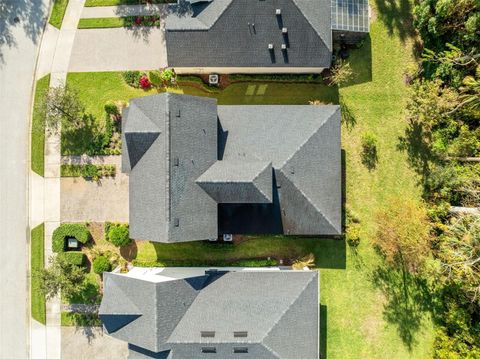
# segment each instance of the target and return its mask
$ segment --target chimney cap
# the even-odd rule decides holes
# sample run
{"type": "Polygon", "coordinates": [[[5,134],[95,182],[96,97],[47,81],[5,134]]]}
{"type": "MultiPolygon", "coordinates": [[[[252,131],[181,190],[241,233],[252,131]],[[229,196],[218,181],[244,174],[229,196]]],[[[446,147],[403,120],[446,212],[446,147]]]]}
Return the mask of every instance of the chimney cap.
{"type": "Polygon", "coordinates": [[[274,46],[272,43],[269,43],[268,45],[268,49],[271,50],[273,50],[274,46]]]}
{"type": "Polygon", "coordinates": [[[281,10],[282,9],[278,8],[276,10],[276,15],[281,15],[281,10]]]}
{"type": "Polygon", "coordinates": [[[283,27],[282,29],[282,33],[284,33],[284,34],[288,32],[287,27],[283,27]]]}

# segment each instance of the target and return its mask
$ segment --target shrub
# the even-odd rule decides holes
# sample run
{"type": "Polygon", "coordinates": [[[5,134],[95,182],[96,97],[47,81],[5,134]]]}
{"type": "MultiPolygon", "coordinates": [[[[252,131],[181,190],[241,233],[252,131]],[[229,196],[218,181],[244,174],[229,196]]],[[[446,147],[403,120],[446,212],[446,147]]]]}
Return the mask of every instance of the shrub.
{"type": "Polygon", "coordinates": [[[138,88],[140,84],[140,79],[142,76],[141,72],[139,71],[126,71],[122,73],[122,75],[124,80],[128,85],[133,87],[138,88]]]}
{"type": "Polygon", "coordinates": [[[142,75],[139,81],[139,84],[142,89],[147,89],[151,88],[151,83],[147,76],[146,75],[142,75]]]}
{"type": "Polygon", "coordinates": [[[72,223],[70,224],[63,224],[58,227],[53,233],[52,240],[52,248],[53,252],[58,253],[64,252],[66,247],[65,238],[68,237],[74,237],[80,242],[84,244],[88,242],[91,237],[90,233],[84,224],[72,223]]]}
{"type": "Polygon", "coordinates": [[[361,158],[362,156],[362,163],[370,170],[374,169],[378,161],[377,150],[377,141],[376,136],[368,132],[363,134],[361,139],[362,151],[361,158]]]}
{"type": "Polygon", "coordinates": [[[160,71],[156,70],[152,71],[149,71],[148,75],[149,77],[149,79],[152,85],[157,88],[161,88],[163,86],[163,82],[162,80],[160,71]]]}
{"type": "Polygon", "coordinates": [[[110,224],[108,232],[108,240],[113,244],[118,247],[122,247],[127,245],[131,243],[131,241],[129,237],[129,230],[128,225],[122,224],[118,224],[114,225],[110,224]]]}
{"type": "Polygon", "coordinates": [[[98,274],[102,274],[103,272],[107,272],[111,270],[111,265],[107,258],[101,255],[96,257],[93,262],[93,268],[94,272],[98,274]]]}
{"type": "Polygon", "coordinates": [[[112,115],[116,117],[120,115],[120,112],[118,107],[114,102],[110,101],[108,101],[104,106],[104,108],[107,114],[112,115]]]}
{"type": "Polygon", "coordinates": [[[175,80],[175,73],[173,69],[166,69],[161,72],[160,76],[163,82],[168,85],[169,84],[173,83],[175,80]]]}
{"type": "Polygon", "coordinates": [[[70,252],[65,252],[58,254],[61,255],[68,263],[73,264],[79,266],[83,265],[85,261],[85,255],[83,252],[75,251],[68,251],[70,252]]]}
{"type": "Polygon", "coordinates": [[[358,223],[352,223],[347,227],[345,235],[347,243],[351,246],[353,247],[357,247],[360,243],[360,227],[358,223]]]}

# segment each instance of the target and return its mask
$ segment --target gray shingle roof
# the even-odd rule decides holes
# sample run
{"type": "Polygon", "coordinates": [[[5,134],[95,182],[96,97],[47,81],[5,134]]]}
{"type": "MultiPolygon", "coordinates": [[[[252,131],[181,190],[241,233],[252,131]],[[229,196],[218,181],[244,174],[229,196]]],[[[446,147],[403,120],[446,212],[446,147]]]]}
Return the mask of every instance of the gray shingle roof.
{"type": "Polygon", "coordinates": [[[272,167],[270,162],[264,161],[218,161],[196,180],[196,183],[204,190],[218,203],[272,203],[272,167]]]}
{"type": "Polygon", "coordinates": [[[260,1],[238,0],[215,0],[207,3],[189,4],[184,2],[170,6],[170,12],[166,20],[166,38],[168,65],[174,67],[319,67],[323,68],[330,67],[332,45],[330,0],[266,0],[260,1]],[[281,15],[276,15],[276,9],[281,9],[281,15]],[[268,45],[273,43],[273,49],[269,50],[268,45]],[[286,49],[282,50],[281,45],[286,44],[286,49]],[[283,27],[288,32],[282,33],[283,27]]]}
{"type": "Polygon", "coordinates": [[[128,109],[124,111],[123,132],[123,160],[122,169],[130,174],[129,188],[130,196],[130,234],[132,238],[174,242],[189,240],[194,236],[198,239],[208,239],[217,237],[217,204],[194,181],[217,160],[217,126],[216,101],[212,99],[171,94],[162,94],[132,100],[128,109]],[[198,208],[202,208],[203,215],[197,215],[198,208]]]}
{"type": "MultiPolygon", "coordinates": [[[[319,318],[318,271],[230,271],[191,278],[152,282],[138,278],[132,278],[127,275],[106,273],[105,292],[100,309],[100,315],[107,329],[113,317],[122,315],[121,311],[115,308],[120,298],[111,292],[112,282],[121,287],[126,297],[140,309],[142,315],[117,331],[109,331],[110,335],[126,341],[139,348],[131,347],[134,353],[151,351],[148,357],[155,357],[153,353],[171,351],[172,358],[179,359],[203,358],[202,347],[214,347],[218,356],[223,359],[238,358],[238,354],[234,353],[233,348],[248,348],[248,353],[242,354],[242,358],[248,359],[287,358],[318,359],[319,318]],[[200,334],[205,331],[214,331],[214,337],[204,337],[200,334]],[[233,332],[246,331],[246,337],[236,337],[233,332]]],[[[160,275],[168,275],[169,268],[166,268],[160,275]]]]}
{"type": "Polygon", "coordinates": [[[287,234],[296,234],[313,235],[317,234],[334,235],[341,234],[341,168],[340,107],[331,105],[325,106],[244,106],[218,106],[219,120],[224,131],[229,132],[223,154],[223,161],[244,159],[249,160],[271,160],[275,173],[283,232],[287,234]]]}

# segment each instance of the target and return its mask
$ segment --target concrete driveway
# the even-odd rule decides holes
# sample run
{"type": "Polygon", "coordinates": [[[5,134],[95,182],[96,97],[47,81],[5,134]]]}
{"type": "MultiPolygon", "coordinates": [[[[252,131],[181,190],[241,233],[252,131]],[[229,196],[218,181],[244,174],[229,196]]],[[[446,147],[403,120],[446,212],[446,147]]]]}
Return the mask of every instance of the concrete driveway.
{"type": "Polygon", "coordinates": [[[116,222],[128,222],[129,208],[128,176],[120,171],[121,156],[109,156],[108,160],[103,162],[95,161],[95,163],[112,163],[116,165],[117,172],[115,178],[103,178],[98,182],[87,180],[81,177],[62,177],[60,181],[61,183],[60,218],[62,222],[82,222],[86,221],[97,222],[111,221],[116,222]]]}
{"type": "Polygon", "coordinates": [[[119,28],[97,29],[88,29],[78,30],[75,37],[72,54],[69,66],[69,72],[110,71],[141,70],[156,69],[167,66],[167,56],[164,32],[163,28],[149,27],[142,27],[140,28],[119,28]]]}
{"type": "Polygon", "coordinates": [[[90,359],[94,358],[109,359],[122,359],[128,357],[128,344],[124,342],[111,337],[103,333],[101,328],[93,327],[81,327],[77,328],[73,327],[62,327],[61,332],[62,341],[61,346],[61,355],[62,359],[90,359]]]}

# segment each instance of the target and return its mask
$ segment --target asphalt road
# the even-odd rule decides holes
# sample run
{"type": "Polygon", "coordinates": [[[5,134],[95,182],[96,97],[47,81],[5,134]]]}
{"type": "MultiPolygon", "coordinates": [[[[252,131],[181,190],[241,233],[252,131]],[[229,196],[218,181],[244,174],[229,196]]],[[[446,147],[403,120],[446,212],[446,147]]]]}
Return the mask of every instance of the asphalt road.
{"type": "Polygon", "coordinates": [[[0,314],[0,359],[20,359],[28,357],[29,330],[27,273],[28,261],[28,187],[28,138],[31,97],[37,51],[46,16],[47,0],[0,0],[0,159],[0,314]]]}

